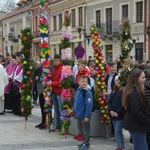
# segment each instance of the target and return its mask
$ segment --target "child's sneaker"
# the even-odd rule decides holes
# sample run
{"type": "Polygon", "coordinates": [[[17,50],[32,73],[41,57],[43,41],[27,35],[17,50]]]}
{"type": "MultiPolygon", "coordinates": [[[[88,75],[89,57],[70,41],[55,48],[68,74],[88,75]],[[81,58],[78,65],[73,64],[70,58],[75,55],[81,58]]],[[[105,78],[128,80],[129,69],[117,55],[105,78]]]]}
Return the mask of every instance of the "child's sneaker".
{"type": "Polygon", "coordinates": [[[74,136],[74,139],[77,139],[82,136],[80,133],[79,134],[74,136]]]}
{"type": "Polygon", "coordinates": [[[90,146],[91,145],[82,144],[81,148],[80,146],[79,149],[80,150],[88,150],[90,146]]]}
{"type": "Polygon", "coordinates": [[[78,145],[78,149],[79,148],[84,144],[82,143],[78,145]]]}

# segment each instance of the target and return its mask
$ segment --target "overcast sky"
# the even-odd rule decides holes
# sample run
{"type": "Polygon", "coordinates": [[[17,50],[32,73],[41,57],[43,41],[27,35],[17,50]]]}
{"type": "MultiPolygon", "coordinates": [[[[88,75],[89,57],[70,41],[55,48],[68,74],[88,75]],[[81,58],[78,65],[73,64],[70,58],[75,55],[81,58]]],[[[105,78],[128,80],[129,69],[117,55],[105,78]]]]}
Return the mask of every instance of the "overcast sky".
{"type": "Polygon", "coordinates": [[[18,2],[20,1],[18,0],[0,0],[0,4],[3,4],[7,2],[12,2],[12,1],[17,3],[18,2]]]}
{"type": "Polygon", "coordinates": [[[18,3],[20,1],[18,0],[0,0],[0,11],[4,11],[4,5],[8,4],[9,2],[13,2],[18,3]]]}

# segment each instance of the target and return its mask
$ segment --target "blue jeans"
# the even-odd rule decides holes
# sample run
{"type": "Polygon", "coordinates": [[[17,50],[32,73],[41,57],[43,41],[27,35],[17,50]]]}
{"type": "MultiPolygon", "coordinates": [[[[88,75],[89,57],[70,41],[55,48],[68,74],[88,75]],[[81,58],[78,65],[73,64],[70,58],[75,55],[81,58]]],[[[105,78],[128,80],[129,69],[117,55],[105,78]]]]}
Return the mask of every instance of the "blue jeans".
{"type": "Polygon", "coordinates": [[[148,148],[146,140],[146,132],[137,132],[129,131],[131,135],[133,140],[134,150],[148,150],[148,148]]]}
{"type": "Polygon", "coordinates": [[[117,148],[124,148],[125,147],[124,142],[124,136],[122,131],[123,125],[123,120],[114,120],[112,121],[114,126],[115,136],[116,140],[117,148]]]}
{"type": "Polygon", "coordinates": [[[61,129],[61,123],[60,119],[61,111],[61,98],[60,94],[53,94],[53,98],[54,110],[56,117],[56,127],[57,129],[61,129]]]}

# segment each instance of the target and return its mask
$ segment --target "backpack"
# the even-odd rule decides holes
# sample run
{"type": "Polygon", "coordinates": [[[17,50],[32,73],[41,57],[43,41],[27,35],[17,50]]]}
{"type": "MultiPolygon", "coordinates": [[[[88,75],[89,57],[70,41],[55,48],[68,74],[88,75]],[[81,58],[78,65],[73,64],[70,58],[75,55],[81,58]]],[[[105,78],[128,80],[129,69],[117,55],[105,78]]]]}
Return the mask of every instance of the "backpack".
{"type": "MultiPolygon", "coordinates": [[[[93,105],[92,112],[94,112],[96,108],[98,103],[94,98],[94,95],[93,97],[93,105]]],[[[87,90],[83,89],[82,88],[82,93],[84,100],[86,98],[86,94],[87,90]]],[[[91,90],[91,92],[92,92],[92,91],[91,90]]],[[[93,93],[92,94],[93,96],[93,93]]]]}

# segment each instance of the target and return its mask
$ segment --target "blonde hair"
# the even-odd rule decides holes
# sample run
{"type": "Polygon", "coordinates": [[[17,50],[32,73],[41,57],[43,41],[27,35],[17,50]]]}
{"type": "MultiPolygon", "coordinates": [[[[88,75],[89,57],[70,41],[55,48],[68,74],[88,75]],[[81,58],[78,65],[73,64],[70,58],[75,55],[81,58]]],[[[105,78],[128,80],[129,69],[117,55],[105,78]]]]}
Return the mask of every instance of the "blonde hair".
{"type": "Polygon", "coordinates": [[[78,62],[78,64],[82,64],[86,66],[87,64],[87,60],[85,59],[79,59],[78,62]]]}

